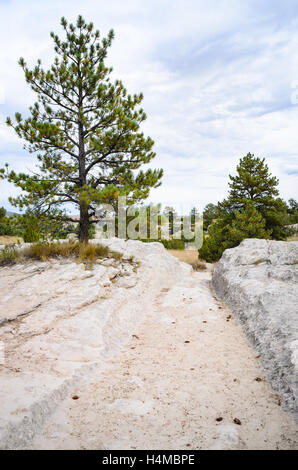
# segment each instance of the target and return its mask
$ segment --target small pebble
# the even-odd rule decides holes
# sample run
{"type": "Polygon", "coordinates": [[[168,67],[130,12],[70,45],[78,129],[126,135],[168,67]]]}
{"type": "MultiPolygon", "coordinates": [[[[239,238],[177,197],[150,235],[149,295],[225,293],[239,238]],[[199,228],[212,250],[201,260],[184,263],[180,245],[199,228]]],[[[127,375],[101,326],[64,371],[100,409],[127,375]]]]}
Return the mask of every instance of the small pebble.
{"type": "Polygon", "coordinates": [[[233,419],[235,420],[233,420],[235,424],[240,425],[242,424],[240,420],[241,419],[235,418],[233,419]]]}

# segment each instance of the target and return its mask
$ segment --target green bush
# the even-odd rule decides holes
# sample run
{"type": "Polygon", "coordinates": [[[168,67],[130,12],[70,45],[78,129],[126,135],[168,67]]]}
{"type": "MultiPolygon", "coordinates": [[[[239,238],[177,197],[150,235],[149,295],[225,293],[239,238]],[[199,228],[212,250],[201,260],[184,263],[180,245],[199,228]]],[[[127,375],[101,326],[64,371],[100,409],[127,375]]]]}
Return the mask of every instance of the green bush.
{"type": "Polygon", "coordinates": [[[0,235],[6,235],[10,236],[15,235],[15,231],[11,224],[10,224],[5,220],[1,220],[0,223],[0,235]]]}
{"type": "Polygon", "coordinates": [[[216,221],[209,226],[208,232],[208,236],[204,235],[203,244],[199,251],[199,256],[208,262],[212,262],[216,261],[220,258],[222,254],[225,249],[233,247],[232,241],[227,239],[227,234],[228,226],[226,226],[225,221],[221,219],[217,219],[216,221]]]}
{"type": "Polygon", "coordinates": [[[25,229],[23,233],[23,238],[25,243],[30,243],[39,241],[41,235],[38,229],[32,225],[28,225],[25,229]]]}
{"type": "Polygon", "coordinates": [[[5,235],[9,236],[18,235],[16,228],[14,225],[14,221],[13,218],[9,217],[6,216],[6,212],[5,208],[1,207],[0,208],[0,234],[1,236],[5,235]]]}
{"type": "Polygon", "coordinates": [[[179,250],[184,250],[185,246],[185,244],[183,240],[181,239],[171,239],[169,240],[161,240],[159,241],[163,244],[166,249],[179,250]]]}
{"type": "Polygon", "coordinates": [[[231,220],[228,216],[223,216],[210,225],[208,233],[208,237],[204,237],[203,246],[199,251],[200,257],[209,262],[217,261],[221,256],[225,249],[235,247],[243,240],[247,238],[270,238],[271,231],[265,229],[266,221],[256,209],[252,201],[247,200],[245,207],[242,211],[236,211],[234,215],[235,219],[231,220]]]}

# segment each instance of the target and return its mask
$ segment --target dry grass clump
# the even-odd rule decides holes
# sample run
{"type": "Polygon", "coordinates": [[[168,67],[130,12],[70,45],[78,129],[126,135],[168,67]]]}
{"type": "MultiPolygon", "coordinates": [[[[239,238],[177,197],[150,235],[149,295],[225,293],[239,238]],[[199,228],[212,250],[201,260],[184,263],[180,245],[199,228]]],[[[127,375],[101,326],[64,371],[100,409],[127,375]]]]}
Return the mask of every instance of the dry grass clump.
{"type": "Polygon", "coordinates": [[[21,260],[21,256],[18,250],[12,245],[6,245],[0,252],[0,266],[15,264],[21,260]]]}
{"type": "Polygon", "coordinates": [[[46,261],[52,258],[76,258],[79,262],[90,263],[94,263],[97,259],[108,257],[122,261],[122,254],[114,251],[109,251],[108,247],[98,244],[81,243],[74,241],[66,241],[64,242],[51,242],[35,243],[30,246],[23,248],[18,248],[14,245],[9,245],[0,251],[0,265],[4,265],[15,264],[30,259],[46,261]]]}
{"type": "Polygon", "coordinates": [[[21,253],[24,259],[34,259],[44,261],[46,261],[51,258],[65,257],[78,256],[80,247],[78,243],[68,242],[56,242],[58,243],[50,242],[46,243],[38,242],[22,249],[21,253]]]}
{"type": "Polygon", "coordinates": [[[78,245],[78,255],[79,261],[84,262],[86,261],[93,262],[97,259],[100,258],[108,257],[109,251],[108,247],[99,244],[95,244],[81,243],[77,242],[74,244],[78,245]]]}
{"type": "Polygon", "coordinates": [[[123,254],[119,252],[115,251],[111,251],[109,254],[109,257],[116,259],[114,260],[122,261],[123,257],[123,254]]]}
{"type": "Polygon", "coordinates": [[[194,271],[199,271],[206,270],[207,268],[206,261],[204,260],[198,259],[198,260],[192,263],[191,264],[192,267],[194,271]]]}

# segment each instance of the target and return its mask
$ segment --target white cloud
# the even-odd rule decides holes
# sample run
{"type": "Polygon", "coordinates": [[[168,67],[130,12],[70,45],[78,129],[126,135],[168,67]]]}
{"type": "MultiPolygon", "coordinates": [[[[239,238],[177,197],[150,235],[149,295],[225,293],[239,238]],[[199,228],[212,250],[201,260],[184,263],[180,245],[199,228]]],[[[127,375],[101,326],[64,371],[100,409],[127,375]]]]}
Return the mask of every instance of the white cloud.
{"type": "MultiPolygon", "coordinates": [[[[281,194],[283,198],[297,197],[296,167],[298,147],[297,127],[298,107],[291,104],[292,82],[298,80],[297,33],[298,6],[293,8],[293,2],[286,0],[279,6],[270,2],[243,2],[228,0],[205,2],[201,0],[156,0],[149,2],[133,0],[87,1],[70,0],[38,2],[34,0],[23,2],[15,0],[8,3],[0,3],[0,14],[2,21],[0,36],[2,46],[0,54],[1,83],[5,96],[5,103],[0,105],[0,164],[7,160],[7,148],[10,153],[10,161],[19,166],[20,160],[29,161],[21,149],[21,144],[4,125],[4,116],[25,110],[35,97],[24,81],[22,70],[17,64],[19,56],[23,56],[32,66],[39,57],[48,65],[53,57],[52,44],[49,35],[50,30],[60,31],[59,21],[62,14],[73,21],[80,12],[105,34],[113,26],[116,36],[108,60],[114,67],[114,76],[122,79],[129,92],[143,91],[145,95],[143,106],[148,116],[143,130],[155,139],[157,156],[150,166],[164,168],[165,174],[162,186],[152,192],[151,201],[179,206],[202,206],[209,202],[215,202],[225,196],[228,186],[228,174],[234,171],[238,160],[249,151],[267,158],[272,172],[279,177],[281,194]]],[[[0,181],[2,201],[10,193],[10,189],[0,181]]]]}

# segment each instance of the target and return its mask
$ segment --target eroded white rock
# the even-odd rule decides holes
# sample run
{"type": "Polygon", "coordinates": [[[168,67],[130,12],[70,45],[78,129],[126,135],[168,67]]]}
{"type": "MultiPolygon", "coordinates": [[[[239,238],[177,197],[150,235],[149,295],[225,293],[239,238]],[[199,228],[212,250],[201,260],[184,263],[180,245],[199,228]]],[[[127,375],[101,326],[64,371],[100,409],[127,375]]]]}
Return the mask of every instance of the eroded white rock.
{"type": "MultiPolygon", "coordinates": [[[[72,386],[77,383],[81,376],[92,369],[103,368],[106,359],[112,357],[130,337],[138,323],[142,321],[157,294],[164,288],[169,288],[185,275],[191,273],[191,267],[180,262],[169,254],[160,243],[147,244],[137,241],[112,239],[100,241],[114,250],[124,254],[123,261],[105,260],[103,264],[95,264],[92,270],[86,270],[84,264],[62,261],[36,262],[0,268],[0,332],[5,354],[5,363],[0,365],[0,403],[0,449],[19,448],[28,444],[72,386]],[[131,267],[132,257],[136,262],[131,267]]],[[[137,415],[145,407],[135,404],[137,415]]]]}
{"type": "Polygon", "coordinates": [[[274,389],[283,395],[285,405],[298,416],[298,291],[297,287],[298,275],[298,242],[288,242],[251,239],[246,239],[238,247],[226,250],[215,268],[212,283],[218,297],[224,301],[239,317],[244,324],[247,333],[261,356],[263,364],[274,389]]]}

